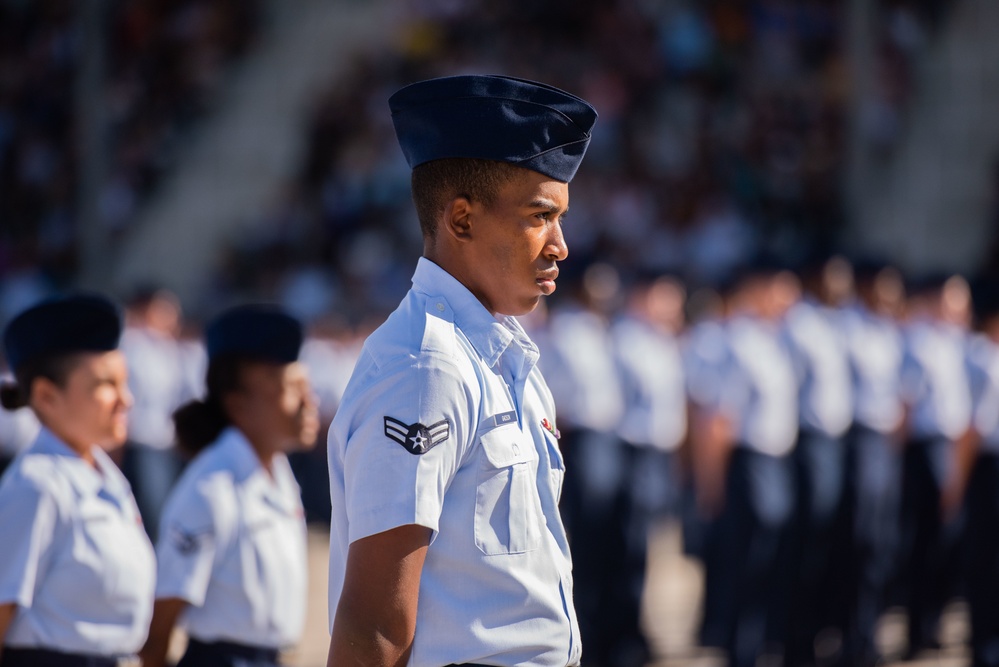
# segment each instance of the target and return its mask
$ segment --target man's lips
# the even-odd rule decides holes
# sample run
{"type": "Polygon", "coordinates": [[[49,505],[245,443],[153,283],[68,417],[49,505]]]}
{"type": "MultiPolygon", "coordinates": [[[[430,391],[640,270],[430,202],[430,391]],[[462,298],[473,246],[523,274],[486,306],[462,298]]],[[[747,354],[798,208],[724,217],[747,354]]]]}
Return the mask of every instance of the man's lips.
{"type": "Polygon", "coordinates": [[[555,282],[559,273],[558,269],[552,269],[543,272],[539,272],[536,281],[545,293],[549,294],[555,290],[555,282]]]}

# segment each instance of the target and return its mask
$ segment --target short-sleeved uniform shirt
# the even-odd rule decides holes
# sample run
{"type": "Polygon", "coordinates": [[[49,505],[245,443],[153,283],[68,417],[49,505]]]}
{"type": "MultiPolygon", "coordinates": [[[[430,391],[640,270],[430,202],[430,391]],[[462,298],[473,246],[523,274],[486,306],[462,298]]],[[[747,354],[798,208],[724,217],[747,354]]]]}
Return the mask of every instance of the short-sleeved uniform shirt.
{"type": "Polygon", "coordinates": [[[852,421],[852,388],[846,340],[837,327],[837,311],[810,300],[804,300],[794,305],[785,317],[784,332],[799,385],[799,414],[802,429],[838,438],[847,431],[852,421]]]}
{"type": "Polygon", "coordinates": [[[972,398],[967,366],[968,350],[968,334],[962,328],[942,322],[920,319],[910,324],[904,334],[904,350],[900,373],[903,400],[909,405],[910,432],[914,438],[930,438],[943,437],[954,441],[962,436],[972,423],[972,398]]]}
{"type": "Polygon", "coordinates": [[[647,322],[634,317],[626,316],[616,321],[611,329],[625,407],[617,433],[625,440],[633,444],[650,446],[663,451],[673,451],[679,447],[687,432],[687,420],[684,369],[680,349],[676,339],[647,322]]]}
{"type": "Polygon", "coordinates": [[[202,641],[226,641],[272,648],[288,647],[300,639],[304,620],[307,578],[306,527],[298,487],[285,455],[275,455],[269,474],[241,431],[231,427],[192,461],[169,497],[163,512],[157,550],[158,564],[157,599],[180,598],[188,603],[180,621],[190,635],[202,641]]]}
{"type": "Polygon", "coordinates": [[[91,465],[44,427],[35,442],[19,456],[0,484],[0,533],[4,545],[0,552],[0,604],[15,603],[18,608],[3,643],[18,648],[43,648],[64,652],[111,656],[132,654],[140,649],[146,638],[152,611],[156,561],[127,481],[107,455],[96,446],[92,449],[96,466],[91,465]]]}
{"type": "Polygon", "coordinates": [[[356,540],[404,525],[418,524],[434,531],[421,576],[415,638],[410,661],[411,667],[434,667],[454,663],[559,667],[578,663],[581,649],[572,596],[571,559],[557,506],[565,468],[558,448],[553,400],[536,365],[539,352],[513,317],[493,317],[465,287],[434,263],[420,259],[411,290],[391,317],[367,340],[328,436],[332,505],[329,614],[332,623],[343,587],[348,546],[356,540]]]}
{"type": "Polygon", "coordinates": [[[784,456],[792,450],[796,442],[798,431],[797,384],[791,359],[775,325],[754,317],[739,315],[732,318],[725,327],[726,350],[715,358],[715,368],[709,371],[714,379],[710,384],[714,393],[704,395],[708,409],[719,412],[731,420],[739,446],[770,456],[784,456]]]}
{"type": "Polygon", "coordinates": [[[887,434],[897,430],[904,417],[904,409],[900,381],[904,347],[902,336],[895,321],[872,312],[862,306],[857,306],[844,313],[843,322],[850,362],[853,388],[853,414],[855,423],[879,433],[887,434]]]}
{"type": "Polygon", "coordinates": [[[999,344],[983,335],[975,336],[969,347],[968,369],[973,403],[973,427],[982,439],[981,447],[983,451],[993,454],[999,453],[999,344]]]}

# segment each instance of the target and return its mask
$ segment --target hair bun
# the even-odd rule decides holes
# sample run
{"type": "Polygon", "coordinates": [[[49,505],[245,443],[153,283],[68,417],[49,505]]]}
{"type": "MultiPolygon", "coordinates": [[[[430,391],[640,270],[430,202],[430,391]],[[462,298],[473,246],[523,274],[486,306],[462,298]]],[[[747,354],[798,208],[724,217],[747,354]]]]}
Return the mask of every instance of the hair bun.
{"type": "Polygon", "coordinates": [[[27,398],[21,390],[20,386],[16,383],[12,382],[4,382],[0,384],[0,405],[7,410],[12,411],[28,406],[27,398]]]}

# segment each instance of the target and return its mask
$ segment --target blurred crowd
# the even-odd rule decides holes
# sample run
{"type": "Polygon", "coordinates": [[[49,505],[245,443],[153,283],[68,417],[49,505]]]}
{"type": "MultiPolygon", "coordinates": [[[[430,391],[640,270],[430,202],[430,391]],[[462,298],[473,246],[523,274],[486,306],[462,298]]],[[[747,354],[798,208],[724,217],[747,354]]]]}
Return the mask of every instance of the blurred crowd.
{"type": "Polygon", "coordinates": [[[0,320],[49,288],[70,283],[78,270],[81,235],[77,220],[81,162],[78,150],[79,125],[77,76],[83,59],[83,13],[103,4],[106,43],[104,81],[97,86],[102,100],[109,163],[100,195],[100,220],[111,237],[125,232],[143,202],[174,163],[196,119],[211,108],[221,84],[225,67],[253,44],[259,23],[257,0],[107,0],[102,3],[81,3],[70,0],[0,0],[0,285],[0,320]]]}
{"type": "MultiPolygon", "coordinates": [[[[327,306],[354,317],[392,306],[408,285],[407,268],[422,248],[409,197],[409,172],[393,136],[386,101],[391,92],[414,80],[464,72],[494,72],[549,82],[593,102],[600,114],[585,166],[574,182],[567,226],[571,265],[583,266],[596,259],[616,265],[679,271],[696,283],[711,282],[764,247],[796,261],[813,249],[844,244],[843,184],[851,108],[849,3],[832,1],[624,0],[617,2],[464,2],[413,0],[394,50],[365,55],[321,97],[298,178],[280,192],[265,215],[264,233],[239,240],[217,280],[230,288],[282,297],[304,317],[327,306]]],[[[947,0],[873,1],[872,96],[864,106],[861,132],[875,155],[889,155],[901,135],[917,65],[946,16],[947,0]]]]}
{"type": "MultiPolygon", "coordinates": [[[[590,665],[643,666],[653,654],[639,621],[650,530],[665,518],[682,524],[684,551],[706,566],[700,644],[726,651],[734,667],[753,665],[761,655],[782,654],[787,665],[876,665],[875,623],[890,605],[909,609],[908,650],[912,657],[937,647],[940,613],[950,599],[964,595],[971,604],[973,650],[989,650],[999,620],[999,530],[999,283],[970,283],[958,275],[929,275],[908,281],[888,263],[824,256],[792,269],[771,256],[757,256],[711,288],[692,289],[675,274],[640,270],[623,273],[605,262],[565,273],[557,298],[522,320],[541,350],[540,363],[558,406],[557,432],[569,471],[561,506],[573,546],[576,602],[590,665]]],[[[203,394],[204,350],[174,296],[165,290],[145,289],[130,298],[123,342],[135,399],[128,442],[118,457],[150,527],[185,462],[176,451],[170,415],[181,403],[203,394]]],[[[368,330],[320,323],[313,326],[303,352],[326,425],[334,414],[368,330]]],[[[309,519],[324,524],[330,517],[325,447],[293,456],[309,519]]],[[[28,410],[0,414],[0,451],[6,460],[31,441],[37,428],[28,410]]]]}

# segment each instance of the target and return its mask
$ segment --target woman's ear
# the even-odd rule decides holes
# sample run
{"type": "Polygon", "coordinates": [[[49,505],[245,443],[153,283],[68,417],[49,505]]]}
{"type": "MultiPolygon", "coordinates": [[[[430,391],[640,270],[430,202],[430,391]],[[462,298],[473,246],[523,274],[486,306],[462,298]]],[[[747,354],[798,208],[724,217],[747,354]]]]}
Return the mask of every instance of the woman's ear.
{"type": "Polygon", "coordinates": [[[466,196],[458,196],[451,200],[445,209],[443,217],[442,224],[445,233],[452,238],[460,242],[466,242],[471,239],[472,231],[472,222],[478,205],[474,203],[466,196]]]}
{"type": "Polygon", "coordinates": [[[52,413],[60,408],[62,393],[61,389],[50,379],[42,377],[37,377],[32,381],[29,393],[29,404],[41,414],[46,415],[52,413]]]}
{"type": "Polygon", "coordinates": [[[241,391],[229,391],[220,398],[223,410],[231,422],[236,423],[242,423],[244,414],[247,404],[244,395],[241,391]]]}

